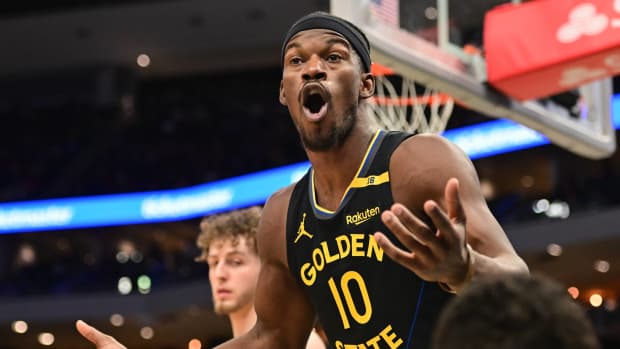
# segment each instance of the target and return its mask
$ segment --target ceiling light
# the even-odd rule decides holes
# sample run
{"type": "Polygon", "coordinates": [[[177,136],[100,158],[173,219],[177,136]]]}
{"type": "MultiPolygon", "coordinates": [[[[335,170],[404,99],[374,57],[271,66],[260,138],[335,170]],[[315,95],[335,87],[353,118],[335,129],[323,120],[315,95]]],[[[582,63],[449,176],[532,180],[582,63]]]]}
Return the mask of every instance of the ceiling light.
{"type": "Polygon", "coordinates": [[[152,284],[151,279],[148,275],[142,275],[138,277],[137,282],[138,289],[141,294],[146,294],[150,293],[152,284]]]}
{"type": "Polygon", "coordinates": [[[127,253],[129,255],[135,251],[136,249],[135,245],[133,242],[129,240],[123,239],[124,240],[120,240],[117,244],[117,250],[120,251],[127,253]]]}
{"type": "Polygon", "coordinates": [[[124,323],[124,317],[120,314],[112,314],[109,320],[112,325],[116,327],[119,327],[123,325],[124,323]]]}
{"type": "Polygon", "coordinates": [[[572,286],[567,289],[567,290],[570,295],[573,299],[577,299],[580,293],[578,288],[574,286],[572,286]]]}
{"type": "Polygon", "coordinates": [[[568,204],[568,203],[561,201],[554,201],[554,202],[550,204],[548,208],[545,212],[546,215],[551,218],[560,218],[564,219],[569,217],[570,213],[570,208],[568,204]]]}
{"type": "Polygon", "coordinates": [[[424,10],[424,14],[427,19],[432,20],[436,20],[438,16],[438,12],[437,8],[433,7],[434,6],[429,6],[424,10]]]}
{"type": "Polygon", "coordinates": [[[144,339],[148,339],[146,340],[152,339],[154,335],[154,331],[151,327],[147,326],[144,327],[140,329],[140,336],[144,339]]]}
{"type": "Polygon", "coordinates": [[[45,332],[38,334],[38,340],[40,344],[46,346],[50,346],[54,343],[55,339],[54,335],[50,333],[46,332],[45,332]]]}
{"type": "Polygon", "coordinates": [[[598,260],[594,262],[594,269],[599,272],[601,273],[605,273],[609,271],[610,269],[610,265],[608,261],[602,260],[598,260]]]}
{"type": "Polygon", "coordinates": [[[532,188],[535,182],[534,178],[531,176],[527,175],[522,177],[521,178],[521,183],[522,187],[527,188],[532,188]]]}
{"type": "Polygon", "coordinates": [[[603,301],[603,299],[601,295],[597,293],[595,293],[591,295],[589,299],[590,304],[594,307],[600,307],[603,301]]]}
{"type": "Polygon", "coordinates": [[[151,62],[151,61],[150,57],[146,54],[141,54],[137,57],[136,61],[139,67],[145,68],[149,66],[151,62]]]}
{"type": "Polygon", "coordinates": [[[548,245],[546,250],[549,255],[556,257],[560,256],[562,253],[562,247],[559,245],[555,243],[552,243],[548,245]]]}
{"type": "Polygon", "coordinates": [[[27,243],[24,243],[19,247],[17,257],[17,264],[21,266],[27,266],[31,265],[35,263],[37,259],[37,254],[33,246],[27,243]]]}
{"type": "Polygon", "coordinates": [[[28,325],[25,321],[17,320],[18,321],[14,321],[11,326],[12,329],[15,333],[22,334],[26,333],[28,329],[28,325]]]}
{"type": "Polygon", "coordinates": [[[201,349],[202,345],[201,341],[198,339],[194,339],[196,338],[192,339],[191,339],[188,344],[188,349],[201,349]]]}
{"type": "Polygon", "coordinates": [[[550,204],[548,200],[546,199],[542,199],[535,201],[532,206],[532,209],[534,213],[538,214],[546,212],[549,208],[550,204]]]}
{"type": "Polygon", "coordinates": [[[616,310],[617,308],[617,302],[616,300],[612,298],[609,298],[605,300],[604,304],[604,308],[608,311],[612,312],[616,310]]]}
{"type": "Polygon", "coordinates": [[[129,259],[129,255],[125,252],[123,251],[119,251],[118,253],[117,251],[116,258],[117,262],[122,264],[126,263],[129,259]]]}
{"type": "Polygon", "coordinates": [[[131,255],[130,257],[133,262],[136,263],[141,263],[143,260],[143,254],[138,251],[134,251],[131,255]]]}
{"type": "Polygon", "coordinates": [[[123,295],[125,295],[129,294],[132,290],[132,285],[131,281],[129,277],[121,277],[118,282],[117,288],[119,293],[123,295]]]}

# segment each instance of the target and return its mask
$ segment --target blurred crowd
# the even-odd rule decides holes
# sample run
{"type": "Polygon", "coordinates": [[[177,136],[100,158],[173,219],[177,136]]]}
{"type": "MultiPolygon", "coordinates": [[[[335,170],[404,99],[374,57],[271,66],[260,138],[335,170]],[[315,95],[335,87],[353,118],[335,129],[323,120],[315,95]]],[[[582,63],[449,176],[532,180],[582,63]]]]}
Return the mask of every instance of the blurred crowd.
{"type": "MultiPolygon", "coordinates": [[[[278,103],[279,68],[188,77],[137,79],[106,103],[91,103],[89,99],[65,93],[61,96],[38,94],[32,101],[25,96],[0,98],[0,164],[0,202],[180,188],[302,161],[305,157],[286,109],[278,103]]],[[[174,282],[187,277],[205,277],[206,268],[194,264],[196,223],[190,220],[173,227],[145,226],[87,229],[83,231],[6,235],[0,237],[0,296],[89,291],[114,283],[116,277],[124,273],[148,272],[174,282]],[[137,250],[147,258],[137,263],[115,263],[121,239],[133,238],[137,250]],[[38,255],[35,261],[23,262],[19,251],[28,251],[28,245],[38,255]],[[181,225],[190,233],[179,234],[177,230],[181,225]]],[[[550,217],[532,211],[533,203],[541,199],[558,200],[569,206],[571,214],[620,204],[620,155],[598,161],[581,158],[555,146],[543,147],[475,161],[483,185],[490,185],[487,198],[491,208],[502,224],[550,217]]],[[[448,128],[483,120],[482,116],[459,109],[454,114],[448,128]]],[[[10,86],[5,84],[0,88],[9,91],[10,86]]],[[[72,90],[59,87],[59,92],[72,90]]]]}
{"type": "Polygon", "coordinates": [[[193,261],[201,253],[194,242],[198,232],[198,221],[192,221],[118,227],[108,227],[66,231],[45,232],[33,234],[9,234],[1,237],[0,252],[0,298],[5,297],[53,296],[99,292],[111,294],[147,293],[189,281],[206,279],[208,274],[207,265],[193,261]],[[119,284],[122,277],[129,278],[134,286],[130,292],[122,293],[119,284]],[[139,290],[137,286],[138,277],[148,276],[150,285],[148,290],[139,290]]]}
{"type": "Polygon", "coordinates": [[[0,99],[0,142],[0,161],[4,169],[0,174],[0,202],[178,188],[257,171],[304,160],[304,156],[286,109],[278,104],[279,72],[268,70],[216,76],[168,80],[149,80],[139,83],[131,94],[120,96],[116,102],[104,106],[68,98],[61,104],[42,100],[27,104],[0,99]]]}

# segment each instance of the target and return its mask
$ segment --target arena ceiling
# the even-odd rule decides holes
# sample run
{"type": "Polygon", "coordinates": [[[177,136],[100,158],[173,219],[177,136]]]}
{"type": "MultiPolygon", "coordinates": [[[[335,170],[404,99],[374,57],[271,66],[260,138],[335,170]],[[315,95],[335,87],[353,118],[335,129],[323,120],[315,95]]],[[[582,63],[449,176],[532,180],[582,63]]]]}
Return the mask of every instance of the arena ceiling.
{"type": "Polygon", "coordinates": [[[0,46],[4,48],[0,60],[0,75],[12,75],[87,66],[134,66],[138,55],[144,53],[151,57],[151,65],[142,72],[148,74],[179,74],[196,71],[210,71],[277,64],[281,41],[287,28],[295,18],[315,9],[327,9],[328,2],[311,0],[289,1],[283,0],[243,1],[206,1],[202,0],[146,1],[99,0],[95,1],[50,1],[41,6],[39,1],[11,2],[0,7],[0,46]]]}
{"type": "MultiPolygon", "coordinates": [[[[34,73],[88,66],[135,66],[137,55],[144,53],[151,57],[151,65],[141,73],[148,75],[172,75],[200,71],[218,71],[224,69],[270,66],[277,65],[281,41],[288,26],[298,17],[313,10],[329,10],[329,0],[268,0],[258,1],[246,0],[224,1],[190,0],[60,0],[41,2],[29,0],[0,3],[0,46],[6,48],[0,56],[0,76],[34,73]]],[[[451,12],[461,15],[453,17],[455,25],[464,32],[479,31],[484,11],[508,0],[476,1],[451,1],[451,12]]],[[[427,27],[430,22],[424,15],[424,9],[434,4],[435,0],[421,0],[402,4],[404,22],[427,27]]]]}

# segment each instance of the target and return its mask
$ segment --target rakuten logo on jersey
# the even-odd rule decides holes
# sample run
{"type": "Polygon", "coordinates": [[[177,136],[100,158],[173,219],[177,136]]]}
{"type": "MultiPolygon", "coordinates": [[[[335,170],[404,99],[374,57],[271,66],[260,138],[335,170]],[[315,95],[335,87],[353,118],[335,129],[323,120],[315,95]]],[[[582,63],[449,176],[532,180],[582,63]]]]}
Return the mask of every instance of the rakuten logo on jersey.
{"type": "Polygon", "coordinates": [[[368,208],[365,210],[357,212],[351,215],[346,215],[346,223],[349,224],[359,225],[369,220],[380,213],[380,209],[378,206],[373,208],[368,208]]]}

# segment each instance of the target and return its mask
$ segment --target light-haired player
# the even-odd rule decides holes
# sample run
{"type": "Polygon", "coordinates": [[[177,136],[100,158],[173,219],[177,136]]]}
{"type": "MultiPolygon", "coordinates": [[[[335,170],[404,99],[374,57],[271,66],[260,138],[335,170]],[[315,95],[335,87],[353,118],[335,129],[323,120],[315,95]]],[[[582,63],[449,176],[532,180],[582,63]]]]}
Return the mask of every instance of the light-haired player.
{"type": "MultiPolygon", "coordinates": [[[[203,251],[196,261],[205,262],[209,265],[209,276],[215,312],[220,315],[228,315],[234,337],[241,336],[247,332],[255,325],[257,317],[254,307],[255,292],[261,264],[257,249],[256,236],[258,225],[262,211],[261,207],[256,206],[248,208],[236,210],[225,213],[208,216],[202,220],[200,226],[201,230],[196,243],[203,251]]],[[[325,349],[325,343],[314,330],[308,340],[306,349],[325,349]]],[[[88,333],[92,333],[97,330],[80,321],[77,329],[88,338],[88,333]]],[[[111,345],[120,345],[112,337],[108,337],[111,345]]]]}

